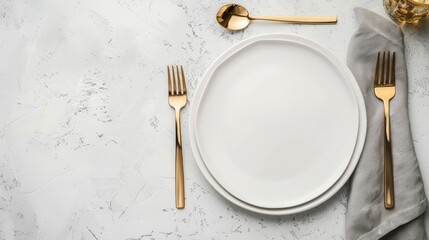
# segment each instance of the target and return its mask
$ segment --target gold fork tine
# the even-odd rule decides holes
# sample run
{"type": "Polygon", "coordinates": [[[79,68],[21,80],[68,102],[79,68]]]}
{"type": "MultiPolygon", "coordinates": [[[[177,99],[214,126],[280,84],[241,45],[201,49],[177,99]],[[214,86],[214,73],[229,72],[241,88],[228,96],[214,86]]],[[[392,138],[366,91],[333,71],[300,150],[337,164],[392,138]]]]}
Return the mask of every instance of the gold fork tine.
{"type": "Polygon", "coordinates": [[[177,88],[178,94],[183,94],[182,81],[180,77],[180,74],[178,66],[176,64],[175,68],[176,66],[176,72],[177,82],[178,86],[177,84],[178,90],[177,88]]]}
{"type": "Polygon", "coordinates": [[[390,82],[389,73],[390,75],[390,50],[387,55],[386,73],[386,77],[385,84],[389,84],[390,82]]]}
{"type": "Polygon", "coordinates": [[[174,66],[170,67],[172,68],[173,84],[173,95],[174,95],[178,94],[178,90],[176,76],[174,68],[174,66]]]}
{"type": "Polygon", "coordinates": [[[385,84],[386,83],[385,74],[385,52],[383,52],[382,64],[381,77],[381,84],[385,84]]]}
{"type": "Polygon", "coordinates": [[[394,85],[395,83],[396,78],[395,73],[395,61],[396,55],[395,57],[395,52],[393,52],[392,60],[391,75],[390,83],[394,85]]]}
{"type": "Polygon", "coordinates": [[[181,72],[182,80],[183,94],[186,94],[187,92],[185,77],[184,73],[183,66],[181,66],[181,72]]]}
{"type": "Polygon", "coordinates": [[[173,91],[171,81],[170,70],[169,66],[167,66],[168,78],[168,89],[169,95],[170,95],[174,94],[172,93],[173,91]]]}
{"type": "Polygon", "coordinates": [[[380,52],[378,52],[376,65],[374,77],[374,86],[377,86],[379,83],[379,77],[380,73],[379,72],[380,56],[380,52]]]}

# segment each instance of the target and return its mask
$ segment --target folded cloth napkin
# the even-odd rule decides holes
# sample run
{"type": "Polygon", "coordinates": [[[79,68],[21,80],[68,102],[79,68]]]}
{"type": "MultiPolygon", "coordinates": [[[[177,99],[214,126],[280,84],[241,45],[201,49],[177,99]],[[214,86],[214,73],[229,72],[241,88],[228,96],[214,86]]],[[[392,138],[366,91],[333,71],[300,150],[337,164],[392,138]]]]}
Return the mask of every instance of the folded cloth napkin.
{"type": "Polygon", "coordinates": [[[398,26],[386,19],[368,10],[358,7],[355,11],[360,24],[358,30],[353,36],[349,45],[348,58],[348,65],[357,80],[364,97],[367,111],[368,123],[366,141],[359,163],[351,179],[350,189],[346,214],[346,239],[391,239],[411,240],[426,239],[423,214],[427,208],[427,200],[425,195],[420,171],[413,145],[409,123],[408,110],[408,100],[407,73],[404,53],[403,34],[398,26]],[[373,81],[376,59],[378,51],[396,51],[396,95],[390,102],[392,150],[394,169],[395,208],[391,210],[384,209],[383,177],[384,155],[384,115],[382,102],[375,97],[373,87],[373,81]]]}

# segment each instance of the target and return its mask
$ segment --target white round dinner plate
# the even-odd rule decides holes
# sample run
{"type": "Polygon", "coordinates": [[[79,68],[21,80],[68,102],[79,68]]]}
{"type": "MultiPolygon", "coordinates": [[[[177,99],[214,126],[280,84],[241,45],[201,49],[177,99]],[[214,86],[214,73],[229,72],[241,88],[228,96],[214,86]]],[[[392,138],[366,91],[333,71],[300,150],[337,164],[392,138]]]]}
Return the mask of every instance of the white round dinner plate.
{"type": "Polygon", "coordinates": [[[362,95],[351,72],[333,54],[317,43],[301,36],[289,34],[266,34],[247,39],[230,48],[211,65],[203,77],[194,95],[191,111],[190,131],[191,135],[191,144],[197,163],[206,178],[219,193],[234,203],[253,211],[271,214],[287,214],[305,210],[321,203],[334,194],[347,180],[353,171],[361,152],[366,131],[366,114],[362,95]]]}

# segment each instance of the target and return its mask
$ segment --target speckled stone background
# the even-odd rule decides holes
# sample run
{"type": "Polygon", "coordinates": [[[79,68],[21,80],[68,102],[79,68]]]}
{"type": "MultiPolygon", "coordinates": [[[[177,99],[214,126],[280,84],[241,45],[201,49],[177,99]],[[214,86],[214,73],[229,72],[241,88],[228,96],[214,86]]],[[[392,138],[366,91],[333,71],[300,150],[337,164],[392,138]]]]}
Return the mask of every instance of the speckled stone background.
{"type": "MultiPolygon", "coordinates": [[[[215,192],[201,175],[191,153],[188,138],[188,107],[182,112],[186,185],[186,209],[176,211],[174,204],[174,115],[167,102],[165,65],[179,63],[186,68],[191,105],[193,92],[206,68],[217,56],[232,45],[250,36],[262,33],[298,33],[320,42],[345,62],[348,43],[358,24],[352,10],[355,6],[364,6],[383,13],[381,0],[364,1],[324,0],[236,0],[256,15],[339,15],[339,24],[315,26],[256,22],[244,31],[232,33],[218,26],[214,17],[217,10],[226,1],[210,0],[16,0],[0,0],[0,239],[87,240],[211,239],[344,239],[344,218],[347,199],[347,185],[323,205],[304,213],[281,217],[272,217],[252,213],[232,205],[215,192]]],[[[429,25],[428,18],[420,27],[409,27],[405,29],[410,81],[410,113],[413,135],[427,190],[429,185],[429,25]]]]}

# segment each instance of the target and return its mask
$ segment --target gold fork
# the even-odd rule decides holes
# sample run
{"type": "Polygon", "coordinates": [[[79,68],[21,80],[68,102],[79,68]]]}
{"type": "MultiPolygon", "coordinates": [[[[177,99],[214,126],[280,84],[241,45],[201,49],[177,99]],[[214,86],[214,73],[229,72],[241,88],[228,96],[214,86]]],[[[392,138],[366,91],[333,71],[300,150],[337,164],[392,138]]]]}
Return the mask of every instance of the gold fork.
{"type": "Polygon", "coordinates": [[[170,67],[167,65],[168,77],[168,91],[169,95],[168,100],[171,107],[175,109],[176,136],[176,145],[175,168],[175,180],[176,202],[176,208],[181,209],[185,207],[184,186],[183,157],[182,152],[181,126],[180,115],[180,110],[186,105],[187,101],[187,92],[184,73],[182,65],[179,72],[179,66],[171,66],[171,74],[170,73],[170,67]]]}
{"type": "Polygon", "coordinates": [[[386,59],[386,52],[383,52],[383,55],[381,65],[381,72],[379,71],[380,65],[380,51],[377,57],[377,61],[375,71],[374,84],[374,88],[375,96],[379,99],[383,101],[384,105],[385,132],[384,151],[384,205],[386,209],[390,209],[394,208],[394,192],[393,171],[393,167],[391,147],[390,115],[390,109],[389,102],[395,95],[395,52],[393,52],[392,60],[390,57],[390,52],[387,53],[387,62],[386,59]]]}

